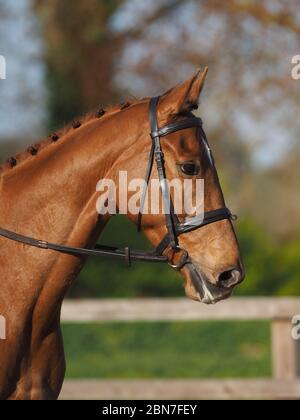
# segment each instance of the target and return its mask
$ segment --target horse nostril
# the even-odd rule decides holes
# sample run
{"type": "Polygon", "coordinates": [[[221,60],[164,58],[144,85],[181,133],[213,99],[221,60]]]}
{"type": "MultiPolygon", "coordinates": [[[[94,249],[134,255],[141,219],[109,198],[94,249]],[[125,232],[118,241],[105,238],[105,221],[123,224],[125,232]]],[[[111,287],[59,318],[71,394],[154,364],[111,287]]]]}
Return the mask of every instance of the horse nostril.
{"type": "Polygon", "coordinates": [[[242,280],[242,275],[239,269],[232,269],[223,272],[218,276],[217,283],[218,286],[228,288],[233,286],[241,282],[242,280]]]}

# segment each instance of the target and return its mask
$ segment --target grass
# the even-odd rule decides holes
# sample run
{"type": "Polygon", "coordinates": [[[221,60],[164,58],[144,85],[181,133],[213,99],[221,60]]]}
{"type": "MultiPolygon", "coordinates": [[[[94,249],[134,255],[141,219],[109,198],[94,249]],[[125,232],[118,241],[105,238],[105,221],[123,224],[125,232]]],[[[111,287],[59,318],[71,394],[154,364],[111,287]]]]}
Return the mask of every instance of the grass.
{"type": "Polygon", "coordinates": [[[67,378],[182,378],[267,377],[271,375],[270,347],[270,324],[266,322],[138,322],[132,323],[110,322],[98,324],[63,324],[63,330],[67,363],[67,378]]]}

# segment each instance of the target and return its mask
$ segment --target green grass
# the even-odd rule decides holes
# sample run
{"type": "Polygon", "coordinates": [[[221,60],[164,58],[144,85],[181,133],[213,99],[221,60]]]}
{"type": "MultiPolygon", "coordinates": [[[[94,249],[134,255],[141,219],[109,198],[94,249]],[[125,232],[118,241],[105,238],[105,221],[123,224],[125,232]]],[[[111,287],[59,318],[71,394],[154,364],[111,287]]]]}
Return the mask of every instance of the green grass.
{"type": "Polygon", "coordinates": [[[130,323],[110,322],[98,324],[63,324],[63,330],[67,363],[67,378],[193,378],[236,377],[266,377],[271,375],[270,346],[270,326],[268,322],[261,322],[142,322],[130,323]]]}

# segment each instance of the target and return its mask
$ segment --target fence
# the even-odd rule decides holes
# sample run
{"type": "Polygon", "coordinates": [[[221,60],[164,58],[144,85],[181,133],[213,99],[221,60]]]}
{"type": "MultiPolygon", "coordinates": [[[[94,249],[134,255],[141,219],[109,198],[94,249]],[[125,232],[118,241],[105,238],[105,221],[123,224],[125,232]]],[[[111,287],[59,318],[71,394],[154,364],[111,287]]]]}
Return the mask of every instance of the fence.
{"type": "Polygon", "coordinates": [[[61,398],[66,399],[192,399],[228,398],[245,398],[300,399],[299,356],[299,341],[292,338],[292,320],[293,316],[300,313],[300,298],[233,298],[213,306],[208,306],[185,299],[117,299],[66,301],[63,306],[61,319],[65,322],[76,322],[80,323],[91,322],[118,321],[188,321],[227,320],[271,320],[272,360],[273,377],[269,379],[258,379],[198,380],[192,379],[116,380],[78,380],[66,381],[62,391],[61,398]]]}

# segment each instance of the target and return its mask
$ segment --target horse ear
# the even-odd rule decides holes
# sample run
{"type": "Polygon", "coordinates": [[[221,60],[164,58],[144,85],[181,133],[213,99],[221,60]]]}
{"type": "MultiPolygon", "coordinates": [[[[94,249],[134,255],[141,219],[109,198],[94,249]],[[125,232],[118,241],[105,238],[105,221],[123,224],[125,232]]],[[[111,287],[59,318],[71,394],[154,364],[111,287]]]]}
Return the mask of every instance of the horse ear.
{"type": "Polygon", "coordinates": [[[203,71],[199,70],[197,72],[194,76],[183,83],[168,91],[161,97],[158,109],[162,120],[167,120],[171,117],[182,113],[197,109],[199,97],[204,84],[204,83],[208,70],[206,66],[203,71]]]}

